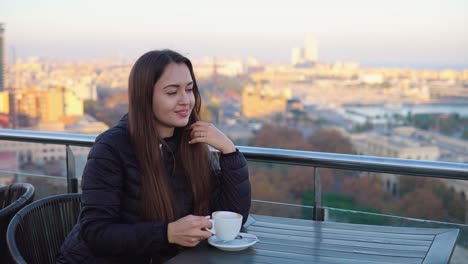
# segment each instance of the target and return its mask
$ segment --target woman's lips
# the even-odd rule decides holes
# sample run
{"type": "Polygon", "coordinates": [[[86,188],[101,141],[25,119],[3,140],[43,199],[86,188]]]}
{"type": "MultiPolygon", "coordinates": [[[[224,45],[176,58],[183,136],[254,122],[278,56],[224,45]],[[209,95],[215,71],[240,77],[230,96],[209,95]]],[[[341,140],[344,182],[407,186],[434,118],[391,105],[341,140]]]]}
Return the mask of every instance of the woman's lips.
{"type": "Polygon", "coordinates": [[[181,117],[187,117],[189,115],[189,111],[187,110],[180,110],[175,112],[177,113],[176,114],[181,117]]]}

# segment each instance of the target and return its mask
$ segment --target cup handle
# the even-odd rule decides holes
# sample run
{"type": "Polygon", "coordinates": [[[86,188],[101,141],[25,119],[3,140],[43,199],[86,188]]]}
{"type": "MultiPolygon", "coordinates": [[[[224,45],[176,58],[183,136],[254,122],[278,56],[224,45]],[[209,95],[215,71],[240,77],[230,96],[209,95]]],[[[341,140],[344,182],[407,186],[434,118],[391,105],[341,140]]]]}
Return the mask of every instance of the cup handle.
{"type": "Polygon", "coordinates": [[[213,234],[216,234],[215,227],[214,229],[215,222],[211,219],[208,220],[212,223],[212,225],[211,229],[205,227],[204,229],[207,231],[208,231],[213,234]]]}

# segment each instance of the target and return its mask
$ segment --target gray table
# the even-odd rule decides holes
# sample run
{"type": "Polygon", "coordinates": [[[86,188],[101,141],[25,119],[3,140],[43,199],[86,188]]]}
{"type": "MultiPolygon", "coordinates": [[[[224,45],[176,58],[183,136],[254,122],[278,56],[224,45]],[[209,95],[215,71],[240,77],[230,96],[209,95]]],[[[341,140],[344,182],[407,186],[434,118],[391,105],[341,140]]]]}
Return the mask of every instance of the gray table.
{"type": "Polygon", "coordinates": [[[386,263],[390,264],[403,263],[448,263],[454,249],[459,233],[457,229],[396,227],[364,225],[328,222],[323,222],[255,215],[251,215],[241,231],[256,235],[260,241],[250,248],[243,251],[231,252],[222,251],[211,246],[205,241],[194,248],[185,250],[167,262],[171,264],[184,263],[332,263],[347,264],[386,263]]]}

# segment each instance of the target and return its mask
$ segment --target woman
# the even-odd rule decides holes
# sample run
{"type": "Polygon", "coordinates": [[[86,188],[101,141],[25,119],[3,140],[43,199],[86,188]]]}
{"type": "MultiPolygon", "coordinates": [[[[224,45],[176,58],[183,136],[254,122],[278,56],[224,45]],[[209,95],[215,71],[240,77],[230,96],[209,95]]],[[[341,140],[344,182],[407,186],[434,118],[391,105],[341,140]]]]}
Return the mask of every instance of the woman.
{"type": "Polygon", "coordinates": [[[244,224],[247,219],[250,206],[251,194],[246,161],[230,140],[212,124],[200,121],[201,96],[197,86],[191,62],[185,57],[171,50],[150,51],[138,59],[131,71],[129,79],[129,112],[112,128],[97,137],[94,145],[89,154],[82,180],[82,206],[79,220],[60,249],[57,259],[57,263],[159,263],[173,256],[183,247],[194,247],[202,240],[212,236],[207,230],[211,225],[207,217],[212,211],[223,210],[235,211],[243,215],[244,224]],[[221,152],[219,160],[211,155],[208,144],[221,152]]]}

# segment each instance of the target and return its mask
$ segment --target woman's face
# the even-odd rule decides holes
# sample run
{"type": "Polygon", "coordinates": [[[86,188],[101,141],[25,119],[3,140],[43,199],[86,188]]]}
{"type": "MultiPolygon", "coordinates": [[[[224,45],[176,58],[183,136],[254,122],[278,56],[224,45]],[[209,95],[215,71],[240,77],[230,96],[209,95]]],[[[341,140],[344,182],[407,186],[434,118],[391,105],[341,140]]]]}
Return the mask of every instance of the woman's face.
{"type": "Polygon", "coordinates": [[[183,127],[188,124],[189,118],[194,106],[195,100],[193,92],[193,81],[188,67],[183,63],[172,63],[167,65],[162,75],[155,85],[153,91],[152,106],[153,112],[157,120],[159,132],[163,138],[172,136],[175,127],[183,127]]]}

